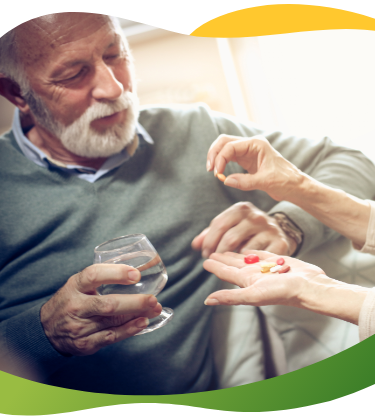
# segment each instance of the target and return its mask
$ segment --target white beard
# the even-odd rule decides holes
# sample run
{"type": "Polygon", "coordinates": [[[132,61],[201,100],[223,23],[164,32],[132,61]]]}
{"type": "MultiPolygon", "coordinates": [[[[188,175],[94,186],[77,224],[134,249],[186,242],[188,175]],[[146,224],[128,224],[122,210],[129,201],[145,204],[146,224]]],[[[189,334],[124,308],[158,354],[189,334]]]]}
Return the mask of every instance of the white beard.
{"type": "Polygon", "coordinates": [[[136,125],[139,114],[139,102],[136,94],[125,90],[119,98],[114,101],[105,103],[97,102],[91,106],[76,120],[70,126],[64,126],[59,122],[56,121],[39,96],[32,92],[27,95],[27,101],[32,111],[38,122],[58,138],[66,149],[78,156],[89,158],[94,158],[107,157],[120,152],[133,141],[135,135],[136,125]],[[108,116],[125,109],[127,109],[125,121],[108,128],[101,133],[91,127],[91,121],[108,116]]]}

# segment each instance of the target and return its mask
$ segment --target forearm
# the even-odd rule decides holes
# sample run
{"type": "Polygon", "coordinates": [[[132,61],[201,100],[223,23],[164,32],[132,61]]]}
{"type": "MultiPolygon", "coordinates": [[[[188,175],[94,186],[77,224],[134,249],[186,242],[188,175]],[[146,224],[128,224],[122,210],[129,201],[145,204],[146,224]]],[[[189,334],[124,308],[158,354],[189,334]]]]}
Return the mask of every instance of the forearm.
{"type": "Polygon", "coordinates": [[[2,340],[0,344],[0,369],[19,376],[33,380],[42,381],[49,375],[65,364],[70,359],[58,353],[52,346],[45,335],[43,328],[40,322],[39,312],[41,303],[38,304],[20,314],[3,321],[0,324],[0,339],[2,340]]]}
{"type": "Polygon", "coordinates": [[[332,188],[321,183],[303,173],[301,173],[299,182],[293,193],[288,196],[287,200],[297,205],[323,223],[351,240],[360,246],[364,246],[369,221],[371,208],[369,203],[363,200],[346,193],[341,190],[332,188]]]}
{"type": "MultiPolygon", "coordinates": [[[[258,154],[258,162],[261,154],[265,164],[257,166],[258,179],[255,175],[243,179],[242,190],[263,190],[273,199],[279,202],[273,207],[266,208],[269,214],[280,212],[285,214],[303,231],[304,237],[299,254],[306,252],[338,236],[338,233],[343,233],[359,245],[364,244],[370,210],[366,208],[367,202],[361,202],[359,199],[373,199],[375,195],[375,165],[359,151],[339,146],[335,144],[326,137],[319,141],[314,141],[304,138],[286,136],[279,132],[266,132],[251,126],[242,126],[243,130],[234,130],[230,125],[230,121],[220,120],[218,133],[242,136],[251,138],[255,135],[261,135],[266,137],[272,147],[282,156],[284,161],[289,161],[291,165],[284,164],[279,157],[262,153],[258,154]],[[299,184],[294,183],[296,173],[304,173],[322,184],[319,190],[314,187],[299,190],[299,184]],[[341,189],[352,195],[348,197],[337,189],[341,189]],[[334,194],[326,193],[328,190],[334,194]],[[358,200],[351,196],[357,196],[358,200]]],[[[236,169],[232,170],[228,169],[229,178],[236,180],[236,169]]],[[[237,160],[241,166],[241,154],[237,160]]],[[[232,188],[242,188],[237,186],[232,184],[232,188]]]]}
{"type": "Polygon", "coordinates": [[[358,325],[359,314],[364,301],[370,289],[355,285],[351,285],[335,280],[323,275],[317,277],[314,281],[310,281],[306,283],[298,298],[297,306],[314,312],[333,317],[358,325]]]}

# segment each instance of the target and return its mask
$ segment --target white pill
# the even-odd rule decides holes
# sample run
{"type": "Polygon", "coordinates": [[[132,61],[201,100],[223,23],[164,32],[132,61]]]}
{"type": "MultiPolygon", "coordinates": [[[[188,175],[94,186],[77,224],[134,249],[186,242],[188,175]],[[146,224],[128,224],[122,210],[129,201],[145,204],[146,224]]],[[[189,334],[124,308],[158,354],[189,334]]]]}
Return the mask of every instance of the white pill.
{"type": "Polygon", "coordinates": [[[283,266],[278,265],[273,267],[270,269],[270,272],[274,273],[278,272],[281,268],[283,266]]]}

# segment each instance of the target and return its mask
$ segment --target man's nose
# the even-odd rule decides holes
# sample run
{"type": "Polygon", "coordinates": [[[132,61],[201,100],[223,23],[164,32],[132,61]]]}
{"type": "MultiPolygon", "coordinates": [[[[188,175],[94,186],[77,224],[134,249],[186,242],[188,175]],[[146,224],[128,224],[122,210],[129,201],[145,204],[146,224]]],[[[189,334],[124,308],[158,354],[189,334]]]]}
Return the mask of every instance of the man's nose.
{"type": "Polygon", "coordinates": [[[92,91],[92,95],[94,99],[99,100],[115,100],[120,97],[124,90],[123,84],[119,81],[117,79],[114,74],[112,69],[103,62],[96,70],[95,81],[94,87],[92,91]]]}

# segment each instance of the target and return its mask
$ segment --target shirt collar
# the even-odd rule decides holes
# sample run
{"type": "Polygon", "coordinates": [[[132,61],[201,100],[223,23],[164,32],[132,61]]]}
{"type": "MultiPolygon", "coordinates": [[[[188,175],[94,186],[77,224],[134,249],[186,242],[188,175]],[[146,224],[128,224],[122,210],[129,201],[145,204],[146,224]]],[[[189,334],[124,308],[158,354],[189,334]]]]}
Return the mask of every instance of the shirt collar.
{"type": "Polygon", "coordinates": [[[150,144],[154,144],[152,138],[140,123],[138,121],[136,127],[137,141],[137,145],[134,150],[132,144],[117,154],[110,156],[98,170],[88,167],[77,165],[67,165],[65,166],[49,157],[41,150],[37,147],[27,138],[23,132],[20,119],[20,113],[18,108],[16,108],[13,120],[12,129],[17,143],[26,158],[38,165],[47,168],[53,166],[59,169],[71,172],[79,177],[89,181],[94,181],[112,169],[117,167],[130,158],[134,153],[138,145],[138,139],[141,146],[144,141],[150,144]]]}

